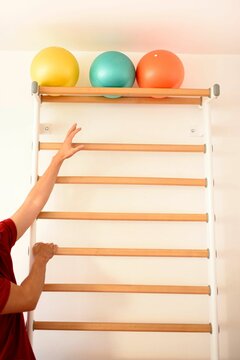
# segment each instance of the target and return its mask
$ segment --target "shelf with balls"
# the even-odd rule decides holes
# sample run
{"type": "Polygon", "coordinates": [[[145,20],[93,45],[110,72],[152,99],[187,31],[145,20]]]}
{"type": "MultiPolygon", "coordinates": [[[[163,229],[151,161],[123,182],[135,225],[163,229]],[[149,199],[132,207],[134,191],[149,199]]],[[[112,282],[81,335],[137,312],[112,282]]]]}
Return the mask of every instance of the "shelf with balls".
{"type": "Polygon", "coordinates": [[[200,89],[190,89],[180,88],[184,79],[184,67],[182,62],[176,54],[166,50],[154,50],[144,55],[137,64],[136,69],[130,58],[121,52],[117,51],[107,51],[97,56],[90,66],[89,77],[92,87],[84,87],[76,86],[79,79],[79,67],[78,62],[74,55],[64,48],[58,47],[50,47],[42,50],[34,57],[31,67],[31,77],[33,81],[32,92],[37,93],[40,97],[42,102],[61,102],[110,103],[114,102],[118,103],[159,104],[178,104],[201,105],[203,98],[213,98],[219,96],[219,85],[215,84],[212,88],[200,89]]]}

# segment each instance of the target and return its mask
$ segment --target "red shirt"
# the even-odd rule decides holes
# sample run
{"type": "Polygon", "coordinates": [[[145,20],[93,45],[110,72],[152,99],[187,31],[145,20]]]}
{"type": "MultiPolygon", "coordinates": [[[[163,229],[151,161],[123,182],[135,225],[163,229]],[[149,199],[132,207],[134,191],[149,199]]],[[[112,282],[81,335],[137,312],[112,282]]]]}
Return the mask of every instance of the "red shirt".
{"type": "Polygon", "coordinates": [[[0,222],[0,360],[36,360],[32,350],[27,333],[24,318],[22,313],[10,314],[1,314],[1,312],[5,306],[9,296],[11,282],[16,284],[16,280],[14,274],[12,260],[10,252],[16,241],[17,231],[14,222],[10,219],[0,222]]]}

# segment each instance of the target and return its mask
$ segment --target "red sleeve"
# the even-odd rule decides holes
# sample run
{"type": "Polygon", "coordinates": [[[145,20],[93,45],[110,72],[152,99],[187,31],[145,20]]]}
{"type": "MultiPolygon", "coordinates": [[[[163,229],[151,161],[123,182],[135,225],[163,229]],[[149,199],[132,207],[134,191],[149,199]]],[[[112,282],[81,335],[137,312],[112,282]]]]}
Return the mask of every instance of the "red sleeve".
{"type": "Polygon", "coordinates": [[[1,222],[0,223],[0,241],[4,241],[5,244],[3,245],[8,246],[9,251],[12,247],[13,247],[16,241],[17,237],[17,231],[16,226],[12,219],[9,218],[1,222]]]}
{"type": "Polygon", "coordinates": [[[9,296],[11,284],[10,281],[2,277],[0,277],[0,295],[1,293],[0,300],[0,313],[1,313],[7,302],[9,296]]]}

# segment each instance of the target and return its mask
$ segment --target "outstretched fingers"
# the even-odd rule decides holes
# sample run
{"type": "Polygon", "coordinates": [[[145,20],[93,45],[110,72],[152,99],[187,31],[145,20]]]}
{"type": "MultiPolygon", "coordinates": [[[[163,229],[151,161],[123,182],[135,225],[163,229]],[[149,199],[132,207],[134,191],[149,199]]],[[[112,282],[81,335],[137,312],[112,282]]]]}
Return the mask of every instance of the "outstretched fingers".
{"type": "Polygon", "coordinates": [[[67,133],[66,138],[77,128],[77,123],[74,123],[70,128],[67,133]]]}

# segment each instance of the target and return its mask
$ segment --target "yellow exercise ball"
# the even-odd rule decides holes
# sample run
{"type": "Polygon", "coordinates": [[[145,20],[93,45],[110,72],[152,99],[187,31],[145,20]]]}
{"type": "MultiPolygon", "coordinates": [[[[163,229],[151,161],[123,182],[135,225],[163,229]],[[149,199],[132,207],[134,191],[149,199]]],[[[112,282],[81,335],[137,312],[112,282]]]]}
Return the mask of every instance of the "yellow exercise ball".
{"type": "Polygon", "coordinates": [[[79,66],[77,61],[75,57],[67,50],[61,47],[49,47],[40,51],[34,58],[32,62],[30,71],[32,80],[37,82],[41,86],[75,86],[78,80],[79,76],[79,66]]]}

